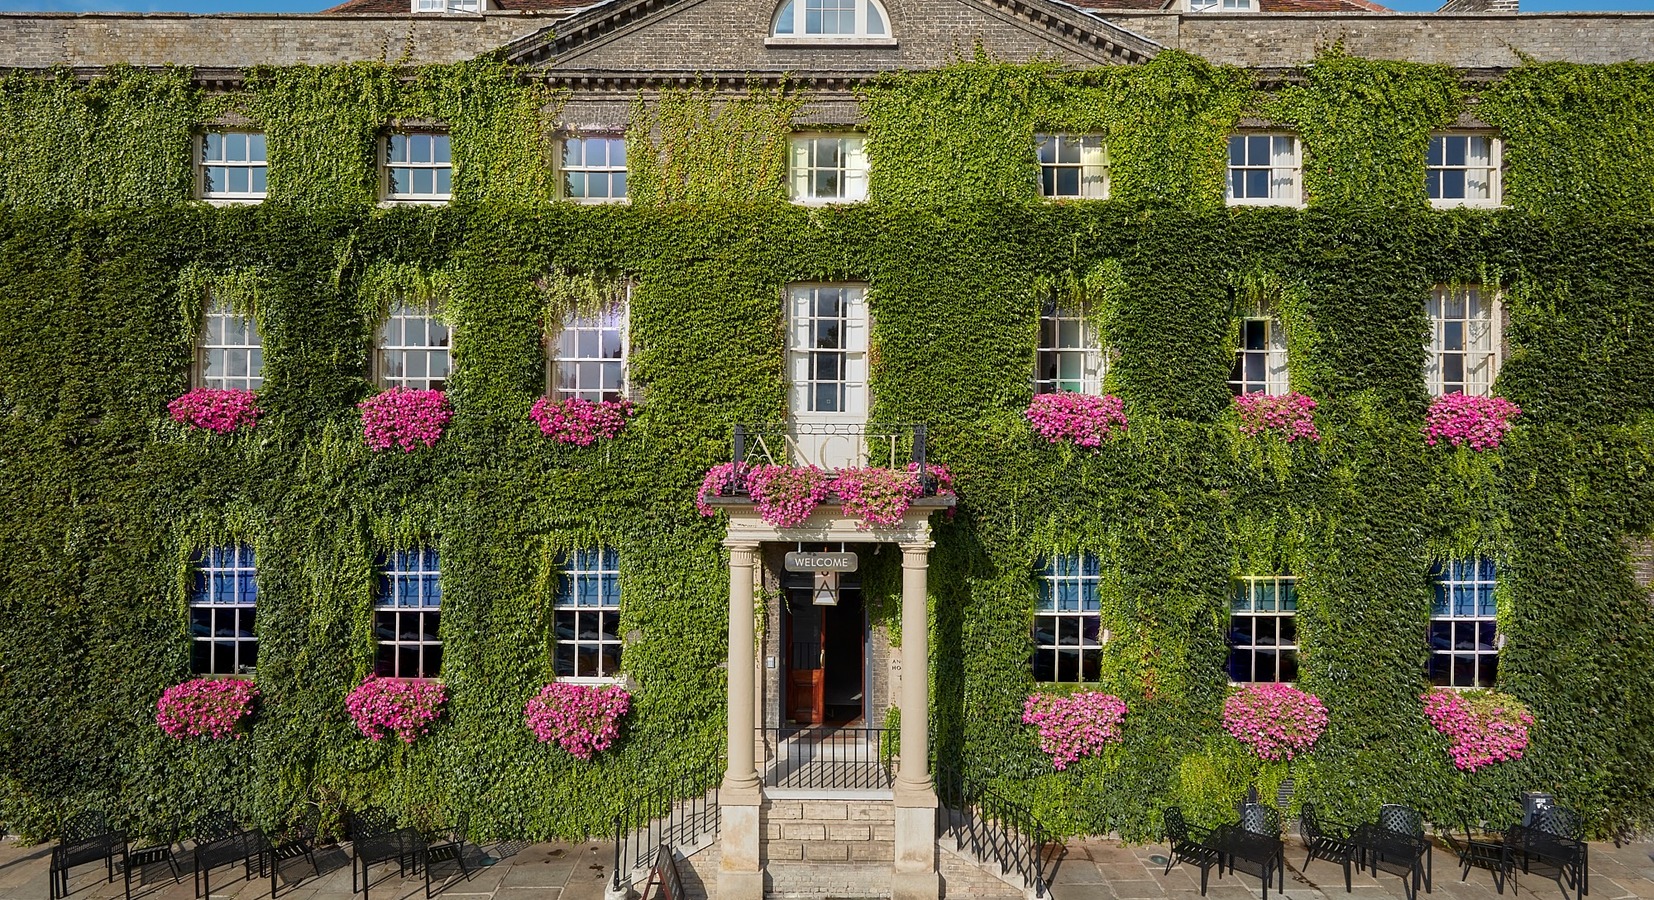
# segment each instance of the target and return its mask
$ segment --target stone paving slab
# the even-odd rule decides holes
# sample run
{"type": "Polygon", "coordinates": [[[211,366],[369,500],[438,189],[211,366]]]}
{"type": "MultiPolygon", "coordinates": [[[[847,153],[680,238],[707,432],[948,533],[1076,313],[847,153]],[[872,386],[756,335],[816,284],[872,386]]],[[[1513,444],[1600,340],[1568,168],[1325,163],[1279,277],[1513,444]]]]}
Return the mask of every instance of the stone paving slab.
{"type": "MultiPolygon", "coordinates": [[[[606,843],[513,843],[473,848],[466,859],[472,876],[463,879],[453,864],[438,865],[440,900],[601,900],[609,878],[612,847],[606,843]]],[[[1049,896],[1054,900],[1199,900],[1198,870],[1184,865],[1165,870],[1165,845],[1127,845],[1099,839],[1070,842],[1054,869],[1049,896]]],[[[1272,900],[1406,900],[1399,876],[1354,873],[1351,893],[1344,893],[1341,867],[1319,859],[1305,869],[1303,845],[1289,837],[1284,892],[1270,891],[1272,900]]],[[[1586,900],[1654,900],[1654,843],[1591,844],[1591,890],[1586,900]]],[[[348,847],[330,846],[317,850],[318,875],[303,858],[285,862],[278,880],[279,900],[353,900],[348,847]]],[[[0,840],[0,900],[47,900],[48,845],[27,846],[0,840]]],[[[1438,843],[1434,852],[1433,900],[1501,900],[1488,873],[1474,868],[1463,880],[1452,851],[1438,843]]],[[[164,865],[148,867],[134,883],[133,900],[195,900],[186,853],[179,882],[164,865]]],[[[211,900],[252,900],[269,896],[269,878],[244,879],[240,865],[214,869],[211,900]]],[[[102,866],[86,865],[73,871],[70,900],[125,900],[121,873],[109,884],[102,866]]],[[[423,877],[401,877],[393,865],[374,867],[368,900],[424,900],[423,877]]],[[[1261,900],[1260,879],[1239,872],[1220,877],[1214,869],[1205,900],[1261,900]]],[[[1517,900],[1575,900],[1555,882],[1538,875],[1519,875],[1517,900]]]]}

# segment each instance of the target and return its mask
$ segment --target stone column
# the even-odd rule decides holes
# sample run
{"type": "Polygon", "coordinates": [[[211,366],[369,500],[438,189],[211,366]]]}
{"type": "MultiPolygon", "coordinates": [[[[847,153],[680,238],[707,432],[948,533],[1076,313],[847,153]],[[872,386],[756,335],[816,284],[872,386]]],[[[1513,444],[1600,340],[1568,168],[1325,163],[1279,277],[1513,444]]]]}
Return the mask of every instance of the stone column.
{"type": "Polygon", "coordinates": [[[929,541],[902,542],[902,653],[900,765],[894,787],[895,813],[893,900],[937,900],[941,892],[936,863],[936,809],[938,804],[928,764],[929,685],[928,596],[927,580],[929,541]]]}
{"type": "Polygon", "coordinates": [[[759,543],[731,539],[724,542],[730,552],[730,582],[729,641],[727,664],[728,700],[727,704],[728,736],[726,773],[720,789],[721,827],[718,896],[721,900],[763,900],[763,877],[760,852],[762,790],[755,766],[755,636],[754,571],[759,543]]]}

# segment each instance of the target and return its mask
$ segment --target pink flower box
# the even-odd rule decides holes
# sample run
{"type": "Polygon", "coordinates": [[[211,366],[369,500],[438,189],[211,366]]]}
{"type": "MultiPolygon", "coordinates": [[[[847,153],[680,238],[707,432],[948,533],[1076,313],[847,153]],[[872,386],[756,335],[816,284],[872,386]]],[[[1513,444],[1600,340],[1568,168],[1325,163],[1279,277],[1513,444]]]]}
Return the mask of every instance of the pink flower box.
{"type": "Polygon", "coordinates": [[[1289,443],[1300,439],[1319,441],[1320,437],[1314,421],[1315,400],[1304,394],[1293,392],[1282,395],[1272,395],[1257,392],[1235,396],[1234,405],[1239,416],[1241,433],[1249,438],[1267,432],[1281,436],[1289,443]]]}
{"type": "Polygon", "coordinates": [[[1427,414],[1423,432],[1428,446],[1435,446],[1440,442],[1447,442],[1454,446],[1467,445],[1478,451],[1497,449],[1506,433],[1511,429],[1513,419],[1522,413],[1517,405],[1502,397],[1485,397],[1460,394],[1448,394],[1434,399],[1427,414]]]}
{"type": "Polygon", "coordinates": [[[1109,744],[1122,741],[1122,725],[1128,706],[1118,697],[1098,692],[1079,692],[1067,695],[1036,693],[1026,697],[1022,723],[1038,727],[1041,751],[1051,755],[1054,770],[1061,771],[1083,756],[1092,757],[1099,753],[1109,744]]]}
{"type": "Polygon", "coordinates": [[[363,735],[376,742],[392,734],[409,744],[428,732],[432,723],[436,720],[446,699],[445,687],[441,682],[409,679],[385,678],[370,675],[347,696],[346,706],[354,722],[363,735]]]}
{"type": "Polygon", "coordinates": [[[168,408],[171,418],[180,424],[221,434],[229,434],[244,428],[250,430],[254,428],[261,411],[257,406],[254,392],[249,390],[197,388],[169,402],[168,408]]]}
{"type": "Polygon", "coordinates": [[[1099,396],[1068,392],[1037,394],[1024,414],[1034,431],[1051,443],[1065,442],[1080,447],[1094,448],[1100,446],[1103,441],[1124,433],[1128,427],[1123,401],[1114,395],[1099,396]]]}
{"type": "Polygon", "coordinates": [[[389,389],[363,401],[358,405],[362,415],[364,441],[371,450],[382,451],[398,445],[405,453],[420,447],[431,448],[441,436],[451,416],[449,404],[444,391],[398,388],[389,389]]]}
{"type": "Polygon", "coordinates": [[[156,723],[166,735],[181,740],[191,737],[240,738],[245,734],[238,728],[251,713],[254,702],[259,693],[254,683],[250,680],[197,678],[166,688],[157,702],[156,723]]]}
{"type": "Polygon", "coordinates": [[[601,439],[613,439],[623,431],[629,418],[637,413],[635,406],[627,400],[593,402],[576,397],[559,402],[542,397],[534,405],[530,415],[545,435],[561,443],[585,447],[601,439]]]}
{"type": "Polygon", "coordinates": [[[542,744],[554,741],[577,759],[587,760],[612,746],[619,734],[619,721],[630,709],[630,694],[619,685],[597,686],[555,682],[544,686],[538,694],[527,702],[524,711],[525,722],[542,744]]]}
{"type": "MultiPolygon", "coordinates": [[[[905,470],[870,468],[845,470],[836,474],[814,467],[760,466],[747,465],[738,469],[734,463],[722,463],[709,470],[696,496],[696,509],[704,516],[714,515],[718,509],[709,502],[711,498],[737,492],[750,496],[764,521],[778,527],[794,527],[805,522],[821,503],[837,495],[844,515],[857,518],[859,528],[898,526],[915,498],[925,495],[925,485],[919,476],[918,463],[910,463],[905,470]]],[[[926,466],[926,475],[935,478],[936,496],[954,496],[952,475],[945,467],[933,464],[926,466]]]]}
{"type": "Polygon", "coordinates": [[[1272,761],[1289,760],[1310,750],[1323,732],[1328,722],[1328,713],[1318,697],[1286,684],[1267,683],[1247,686],[1226,699],[1223,710],[1223,726],[1230,734],[1245,744],[1260,758],[1272,761]]]}
{"type": "Polygon", "coordinates": [[[1529,728],[1534,725],[1534,718],[1512,698],[1488,692],[1467,693],[1446,689],[1436,689],[1422,695],[1425,714],[1437,731],[1449,738],[1449,753],[1457,769],[1469,772],[1502,761],[1521,758],[1529,742],[1529,728]]]}

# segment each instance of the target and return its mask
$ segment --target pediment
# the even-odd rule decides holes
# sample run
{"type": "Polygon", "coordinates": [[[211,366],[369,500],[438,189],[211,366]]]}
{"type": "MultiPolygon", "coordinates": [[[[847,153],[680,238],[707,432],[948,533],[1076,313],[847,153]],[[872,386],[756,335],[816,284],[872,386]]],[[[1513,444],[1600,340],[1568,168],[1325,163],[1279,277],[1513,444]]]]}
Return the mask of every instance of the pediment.
{"type": "Polygon", "coordinates": [[[633,76],[647,82],[787,73],[808,80],[826,77],[854,81],[878,72],[934,68],[971,55],[978,46],[995,58],[1016,61],[1051,59],[1077,66],[1142,63],[1162,49],[1158,44],[1078,8],[1055,0],[882,0],[891,18],[889,41],[832,43],[774,39],[768,34],[776,0],[606,0],[505,47],[508,60],[567,78],[633,76]]]}

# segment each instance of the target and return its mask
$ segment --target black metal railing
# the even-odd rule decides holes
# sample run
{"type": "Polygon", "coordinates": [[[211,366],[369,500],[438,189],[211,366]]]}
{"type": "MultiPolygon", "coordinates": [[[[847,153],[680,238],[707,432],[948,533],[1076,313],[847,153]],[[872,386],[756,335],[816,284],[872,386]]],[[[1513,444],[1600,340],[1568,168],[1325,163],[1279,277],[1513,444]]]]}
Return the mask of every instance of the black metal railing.
{"type": "Polygon", "coordinates": [[[901,469],[915,465],[928,495],[934,495],[937,485],[928,468],[926,425],[919,423],[828,423],[776,422],[737,424],[732,429],[732,460],[742,466],[778,465],[813,466],[830,470],[862,466],[901,469]]]}
{"type": "Polygon", "coordinates": [[[1042,825],[1028,809],[1008,800],[993,790],[986,780],[965,775],[949,767],[939,767],[934,777],[940,803],[939,828],[941,835],[954,838],[962,853],[982,863],[995,865],[1008,876],[1017,879],[1038,898],[1046,896],[1050,872],[1061,853],[1048,853],[1049,848],[1060,847],[1054,832],[1042,825]]]}
{"type": "Polygon", "coordinates": [[[889,789],[893,783],[887,729],[865,728],[838,728],[829,726],[760,727],[766,756],[760,768],[765,787],[824,791],[889,789]]]}
{"type": "Polygon", "coordinates": [[[697,773],[681,777],[660,789],[635,793],[627,799],[621,812],[614,817],[614,864],[612,887],[618,892],[636,879],[647,875],[663,846],[684,850],[717,835],[721,822],[717,787],[722,777],[721,765],[718,771],[697,773]]]}

